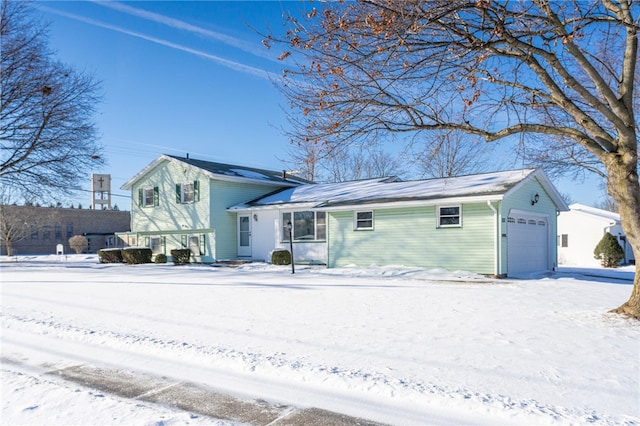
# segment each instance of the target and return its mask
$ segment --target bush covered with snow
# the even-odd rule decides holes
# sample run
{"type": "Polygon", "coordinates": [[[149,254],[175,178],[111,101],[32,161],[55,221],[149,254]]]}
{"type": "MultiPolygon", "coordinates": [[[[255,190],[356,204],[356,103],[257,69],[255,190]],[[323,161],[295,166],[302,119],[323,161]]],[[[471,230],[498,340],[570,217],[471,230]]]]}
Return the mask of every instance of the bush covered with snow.
{"type": "Polygon", "coordinates": [[[98,250],[98,258],[100,263],[122,263],[123,261],[122,249],[106,249],[98,250]]]}
{"type": "Polygon", "coordinates": [[[271,259],[271,263],[274,265],[287,265],[291,264],[291,253],[287,250],[274,250],[272,253],[271,259]]]}
{"type": "Polygon", "coordinates": [[[150,248],[144,247],[135,247],[133,248],[127,248],[122,251],[122,257],[124,262],[128,264],[137,264],[152,263],[152,252],[150,248]]]}
{"type": "Polygon", "coordinates": [[[177,265],[189,264],[190,263],[191,251],[188,249],[172,249],[171,252],[172,259],[174,264],[177,265]]]}

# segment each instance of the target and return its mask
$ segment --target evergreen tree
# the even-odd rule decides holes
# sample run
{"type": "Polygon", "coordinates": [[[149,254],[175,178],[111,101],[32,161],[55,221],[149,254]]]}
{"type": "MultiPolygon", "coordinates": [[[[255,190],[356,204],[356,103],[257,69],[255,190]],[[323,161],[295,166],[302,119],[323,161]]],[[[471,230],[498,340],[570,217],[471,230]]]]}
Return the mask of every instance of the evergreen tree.
{"type": "Polygon", "coordinates": [[[594,257],[600,261],[602,266],[605,267],[612,268],[617,267],[624,258],[624,251],[615,238],[611,233],[607,232],[599,242],[594,250],[594,257]]]}

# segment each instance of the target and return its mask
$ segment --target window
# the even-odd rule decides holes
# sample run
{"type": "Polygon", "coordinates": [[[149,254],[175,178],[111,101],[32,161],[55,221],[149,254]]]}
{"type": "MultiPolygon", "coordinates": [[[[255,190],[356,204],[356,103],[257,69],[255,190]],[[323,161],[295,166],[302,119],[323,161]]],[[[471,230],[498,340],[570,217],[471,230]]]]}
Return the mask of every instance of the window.
{"type": "Polygon", "coordinates": [[[282,241],[289,241],[289,237],[288,222],[292,223],[292,232],[294,241],[317,241],[326,239],[326,212],[304,211],[298,212],[286,212],[282,213],[282,241]]]}
{"type": "Polygon", "coordinates": [[[355,229],[360,230],[369,229],[373,229],[373,211],[360,211],[355,213],[355,229]]]}
{"type": "Polygon", "coordinates": [[[568,247],[568,234],[562,234],[561,237],[561,247],[568,247]]]}
{"type": "Polygon", "coordinates": [[[49,240],[51,237],[51,230],[49,225],[44,225],[43,228],[43,240],[49,240]]]}
{"type": "Polygon", "coordinates": [[[31,238],[32,240],[36,240],[39,238],[38,233],[38,229],[37,224],[33,223],[35,224],[31,224],[31,238]]]}
{"type": "Polygon", "coordinates": [[[71,238],[73,235],[73,223],[68,223],[67,226],[66,230],[66,234],[67,238],[71,238]]]}
{"type": "Polygon", "coordinates": [[[152,236],[154,237],[149,237],[148,246],[151,250],[153,255],[158,254],[165,252],[164,251],[164,237],[156,236],[152,236]]]}
{"type": "Polygon", "coordinates": [[[461,206],[444,206],[442,207],[438,207],[438,227],[457,227],[461,226],[461,206]]]}
{"type": "Polygon", "coordinates": [[[62,235],[61,226],[60,224],[56,224],[54,230],[55,228],[55,238],[56,240],[60,240],[62,239],[62,235]]]}
{"type": "Polygon", "coordinates": [[[188,248],[194,256],[201,256],[205,254],[205,234],[192,234],[190,235],[182,235],[182,244],[183,248],[188,248]]]}
{"type": "Polygon", "coordinates": [[[159,192],[158,187],[148,187],[144,188],[139,188],[139,205],[143,207],[153,207],[159,205],[159,192]]]}
{"type": "Polygon", "coordinates": [[[193,203],[199,200],[199,181],[194,181],[192,182],[187,182],[180,184],[176,184],[176,202],[184,204],[193,203]]]}

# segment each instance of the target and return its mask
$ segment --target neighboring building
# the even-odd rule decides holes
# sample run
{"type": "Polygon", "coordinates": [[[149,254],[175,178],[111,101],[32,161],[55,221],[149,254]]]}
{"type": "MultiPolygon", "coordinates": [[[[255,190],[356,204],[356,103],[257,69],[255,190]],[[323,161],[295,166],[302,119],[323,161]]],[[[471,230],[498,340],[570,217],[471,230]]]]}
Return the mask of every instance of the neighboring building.
{"type": "MultiPolygon", "coordinates": [[[[2,221],[20,221],[23,229],[21,239],[12,244],[15,255],[38,254],[55,254],[57,245],[62,244],[64,248],[64,253],[76,253],[70,248],[68,240],[75,235],[83,235],[88,238],[89,246],[87,252],[95,253],[100,249],[110,247],[116,247],[118,243],[114,233],[130,230],[130,213],[126,211],[100,210],[45,207],[4,205],[2,209],[2,221]]],[[[7,255],[6,245],[3,240],[0,246],[0,255],[7,255]]]]}
{"type": "Polygon", "coordinates": [[[128,244],[151,247],[154,252],[170,255],[171,248],[190,247],[195,262],[213,262],[226,259],[270,260],[272,250],[289,248],[287,223],[292,222],[295,262],[316,263],[334,267],[356,264],[400,265],[472,271],[489,275],[502,276],[553,270],[557,265],[556,225],[557,213],[569,209],[543,171],[530,169],[448,178],[404,182],[396,178],[385,178],[328,184],[313,184],[275,172],[163,155],[122,186],[132,192],[132,231],[118,236],[128,244]]]}
{"type": "Polygon", "coordinates": [[[194,262],[213,262],[220,259],[236,258],[238,254],[238,225],[235,213],[227,210],[230,206],[282,189],[308,182],[279,172],[166,155],[161,155],[123,185],[122,189],[132,191],[131,232],[118,234],[125,245],[150,247],[154,254],[163,253],[169,256],[172,249],[187,247],[191,249],[194,262]]]}
{"type": "Polygon", "coordinates": [[[611,233],[618,241],[626,254],[622,264],[635,263],[634,257],[631,245],[627,242],[625,234],[621,227],[620,214],[579,204],[572,204],[569,211],[563,212],[558,217],[558,257],[560,265],[583,266],[599,266],[600,262],[594,258],[594,249],[607,232],[611,233]]]}

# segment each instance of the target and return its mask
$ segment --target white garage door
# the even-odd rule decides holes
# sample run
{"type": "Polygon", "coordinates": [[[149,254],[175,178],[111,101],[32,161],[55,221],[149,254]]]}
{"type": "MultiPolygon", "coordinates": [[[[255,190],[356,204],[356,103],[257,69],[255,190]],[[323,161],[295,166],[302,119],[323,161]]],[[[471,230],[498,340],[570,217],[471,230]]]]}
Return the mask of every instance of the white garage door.
{"type": "Polygon", "coordinates": [[[548,235],[548,218],[544,216],[531,215],[524,213],[511,213],[508,218],[507,234],[508,248],[508,275],[512,275],[523,273],[546,271],[550,269],[548,263],[549,254],[548,235]]]}

